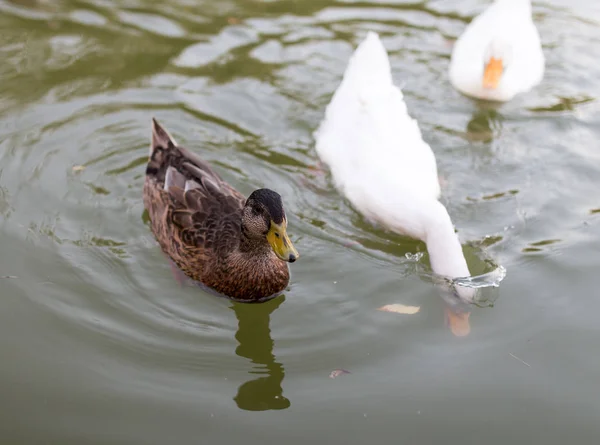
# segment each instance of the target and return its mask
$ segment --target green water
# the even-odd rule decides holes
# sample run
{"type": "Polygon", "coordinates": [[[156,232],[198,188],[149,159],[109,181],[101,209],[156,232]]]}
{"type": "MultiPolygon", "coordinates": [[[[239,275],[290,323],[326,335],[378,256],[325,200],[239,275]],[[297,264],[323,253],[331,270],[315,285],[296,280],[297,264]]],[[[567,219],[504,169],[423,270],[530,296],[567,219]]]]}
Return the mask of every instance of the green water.
{"type": "Polygon", "coordinates": [[[553,0],[533,4],[547,60],[545,80],[538,88],[502,106],[490,107],[461,96],[450,86],[447,74],[451,42],[488,3],[480,0],[405,2],[278,1],[0,0],[0,442],[8,444],[325,444],[593,444],[599,440],[600,300],[596,277],[600,268],[600,9],[594,2],[553,0]],[[393,74],[436,157],[444,181],[443,199],[463,240],[469,265],[475,274],[491,270],[486,260],[505,266],[508,274],[498,289],[488,290],[489,305],[470,308],[470,335],[455,337],[444,321],[450,307],[419,272],[427,269],[427,256],[415,263],[404,256],[425,250],[423,245],[369,226],[334,189],[328,176],[318,175],[312,137],[353,50],[369,29],[379,32],[391,58],[393,74]],[[179,142],[199,153],[244,194],[265,185],[283,194],[291,237],[303,257],[292,265],[292,284],[283,297],[261,305],[238,305],[177,283],[143,219],[142,189],[152,115],[165,125],[179,142]],[[396,303],[421,307],[414,316],[380,312],[377,307],[396,303]],[[328,378],[335,368],[351,372],[328,378]]]}

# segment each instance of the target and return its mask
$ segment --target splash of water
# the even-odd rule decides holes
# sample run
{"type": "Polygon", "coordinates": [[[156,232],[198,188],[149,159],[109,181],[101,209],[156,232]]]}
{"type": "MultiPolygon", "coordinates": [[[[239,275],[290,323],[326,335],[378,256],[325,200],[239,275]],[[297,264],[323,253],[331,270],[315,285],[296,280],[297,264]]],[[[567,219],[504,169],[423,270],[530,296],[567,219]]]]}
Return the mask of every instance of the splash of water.
{"type": "Polygon", "coordinates": [[[495,269],[489,272],[475,276],[456,278],[450,280],[450,284],[470,288],[476,289],[490,287],[499,287],[500,283],[506,276],[506,269],[499,264],[495,269]]]}
{"type": "Polygon", "coordinates": [[[414,254],[407,252],[405,255],[405,256],[408,260],[416,263],[417,262],[424,256],[424,253],[422,252],[418,252],[414,254]]]}
{"type": "Polygon", "coordinates": [[[493,303],[498,296],[497,292],[490,291],[499,287],[501,282],[506,277],[506,269],[500,265],[493,264],[494,269],[483,274],[466,277],[453,278],[436,274],[430,271],[421,271],[419,274],[422,278],[432,283],[436,286],[439,295],[446,303],[456,311],[469,311],[468,306],[473,305],[480,307],[486,307],[493,306],[493,303]],[[476,289],[476,293],[471,301],[463,301],[456,290],[458,286],[469,288],[476,289]]]}
{"type": "MultiPolygon", "coordinates": [[[[501,265],[494,265],[494,269],[488,272],[482,274],[465,277],[459,277],[453,278],[437,274],[431,271],[420,270],[419,274],[421,277],[427,279],[435,284],[442,285],[459,286],[476,289],[492,287],[498,287],[507,274],[506,269],[501,265]]],[[[407,253],[406,255],[407,259],[417,262],[423,255],[421,252],[414,255],[407,253]]]]}

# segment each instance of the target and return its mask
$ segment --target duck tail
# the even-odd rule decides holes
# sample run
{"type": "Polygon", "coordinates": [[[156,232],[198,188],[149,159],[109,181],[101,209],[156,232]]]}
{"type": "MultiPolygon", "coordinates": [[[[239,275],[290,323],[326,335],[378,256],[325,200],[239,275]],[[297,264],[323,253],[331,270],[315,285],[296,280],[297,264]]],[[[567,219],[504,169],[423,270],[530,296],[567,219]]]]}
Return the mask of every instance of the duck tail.
{"type": "Polygon", "coordinates": [[[173,137],[159,124],[155,118],[152,118],[152,132],[151,141],[148,164],[147,163],[146,175],[156,177],[160,179],[164,179],[168,165],[169,154],[176,150],[177,144],[173,137]]]}
{"type": "Polygon", "coordinates": [[[366,85],[370,86],[374,84],[391,85],[392,81],[390,64],[387,52],[377,33],[370,30],[366,36],[353,53],[346,69],[344,76],[346,81],[356,86],[366,85]]]}

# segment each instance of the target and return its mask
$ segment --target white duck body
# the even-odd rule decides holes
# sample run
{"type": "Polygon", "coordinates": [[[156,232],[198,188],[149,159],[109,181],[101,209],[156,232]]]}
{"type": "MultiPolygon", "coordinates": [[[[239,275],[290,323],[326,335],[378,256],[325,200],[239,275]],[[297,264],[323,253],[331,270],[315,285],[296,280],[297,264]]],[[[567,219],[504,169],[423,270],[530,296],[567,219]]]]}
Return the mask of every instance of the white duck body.
{"type": "Polygon", "coordinates": [[[496,0],[489,7],[472,21],[454,44],[449,70],[450,83],[459,91],[466,95],[481,99],[504,102],[512,99],[515,95],[528,91],[541,82],[543,78],[545,61],[538,32],[532,20],[531,0],[496,0]],[[492,57],[501,63],[498,68],[498,84],[494,87],[484,87],[484,70],[492,57]]]}
{"type": "MultiPolygon", "coordinates": [[[[435,156],[429,146],[423,141],[417,121],[408,115],[401,90],[393,84],[388,56],[377,34],[371,31],[358,47],[350,60],[342,81],[326,110],[324,119],[315,135],[317,152],[322,162],[329,167],[336,187],[356,209],[368,218],[395,232],[426,242],[433,272],[453,278],[470,276],[461,246],[446,208],[438,200],[440,192],[435,156]]],[[[460,296],[469,299],[473,296],[473,289],[459,288],[460,296]]]]}

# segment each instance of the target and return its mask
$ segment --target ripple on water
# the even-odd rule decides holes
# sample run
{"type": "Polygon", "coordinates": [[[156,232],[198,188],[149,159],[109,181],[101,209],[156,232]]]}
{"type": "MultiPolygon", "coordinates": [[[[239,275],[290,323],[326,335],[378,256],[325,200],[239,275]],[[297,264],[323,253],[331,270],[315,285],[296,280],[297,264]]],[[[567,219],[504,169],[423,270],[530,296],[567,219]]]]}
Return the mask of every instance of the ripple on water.
{"type": "MultiPolygon", "coordinates": [[[[24,6],[0,0],[0,10],[44,23],[58,13],[75,31],[60,21],[57,33],[20,44],[21,35],[5,48],[7,63],[0,76],[12,82],[20,76],[33,84],[2,118],[0,210],[4,225],[39,250],[28,258],[29,285],[29,298],[60,321],[60,329],[73,330],[85,349],[95,350],[93,365],[105,379],[125,378],[123,385],[145,385],[148,393],[171,385],[170,397],[182,397],[201,380],[215,385],[205,392],[222,397],[222,380],[231,378],[226,394],[242,409],[283,409],[294,403],[284,395],[286,371],[301,376],[324,375],[341,366],[367,374],[393,357],[410,370],[415,357],[438,365],[453,353],[445,350],[443,319],[452,308],[486,319],[476,307],[458,307],[438,295],[429,280],[425,244],[388,233],[361,218],[334,189],[326,172],[319,172],[311,135],[339,81],[354,46],[368,28],[378,30],[390,51],[395,80],[404,87],[411,114],[418,118],[447,178],[444,199],[465,243],[464,252],[475,276],[464,284],[478,286],[493,274],[516,265],[557,261],[551,250],[566,248],[569,237],[561,223],[541,223],[543,214],[573,216],[576,210],[562,211],[571,194],[585,195],[597,169],[580,165],[593,159],[593,129],[579,128],[579,117],[567,113],[596,106],[577,81],[553,90],[557,98],[535,97],[499,109],[477,105],[455,93],[445,80],[450,47],[446,41],[459,35],[473,8],[445,13],[443,2],[381,6],[355,5],[314,6],[306,15],[265,13],[261,18],[245,18],[242,4],[215,2],[199,13],[196,2],[180,2],[143,13],[132,2],[126,10],[109,2],[95,2],[94,12],[81,9],[68,13],[55,6],[24,6]],[[292,284],[284,296],[262,305],[238,305],[191,287],[179,287],[170,275],[169,264],[143,220],[142,190],[151,116],[156,116],[178,140],[210,161],[228,181],[246,194],[265,185],[282,193],[290,221],[290,234],[303,258],[292,266],[292,284]],[[418,314],[404,316],[376,311],[386,303],[420,306],[418,314]],[[557,165],[583,173],[588,181],[567,187],[567,178],[555,173],[557,165]],[[566,139],[579,141],[575,148],[564,142],[539,141],[538,134],[552,134],[562,124],[566,139]],[[534,193],[541,180],[548,181],[548,195],[534,193]],[[111,373],[120,366],[130,372],[111,373]],[[102,368],[103,360],[116,368],[102,368]],[[565,119],[549,121],[556,114],[565,119]]],[[[580,68],[585,59],[569,65],[568,74],[577,70],[584,86],[595,81],[580,68]]],[[[551,53],[549,68],[559,77],[564,54],[551,53]]],[[[564,19],[543,19],[547,30],[564,19]]],[[[479,327],[491,337],[499,329],[479,327]]],[[[570,41],[566,48],[577,49],[581,42],[570,41]]],[[[487,340],[470,347],[483,348],[493,340],[487,340]]],[[[598,205],[586,201],[586,211],[598,205]]],[[[555,304],[566,306],[567,297],[555,304]]]]}
{"type": "MultiPolygon", "coordinates": [[[[43,152],[46,143],[61,147],[48,153],[67,165],[81,165],[83,169],[72,173],[70,168],[57,169],[33,155],[24,161],[33,163],[39,173],[23,185],[24,200],[35,194],[40,203],[39,189],[51,184],[55,193],[44,197],[42,206],[19,210],[20,217],[36,221],[29,229],[35,234],[31,241],[42,245],[55,257],[52,261],[73,273],[48,276],[41,266],[31,274],[44,274],[52,286],[40,285],[32,298],[77,332],[104,357],[110,350],[111,361],[117,357],[122,366],[146,366],[157,371],[214,375],[216,369],[248,370],[248,362],[239,363],[230,352],[236,349],[232,332],[238,332],[238,355],[257,364],[263,376],[242,384],[234,400],[244,408],[287,406],[280,383],[285,373],[283,365],[275,359],[270,327],[271,313],[265,309],[241,309],[225,300],[214,298],[197,289],[177,287],[169,272],[167,260],[157,247],[141,217],[142,160],[147,156],[148,125],[135,125],[147,119],[147,110],[139,109],[135,100],[118,103],[92,96],[87,101],[75,99],[76,111],[70,115],[59,104],[55,109],[48,105],[56,120],[45,125],[35,143],[29,144],[33,154],[43,152]],[[243,340],[248,324],[263,327],[259,338],[243,340]],[[271,398],[257,405],[254,387],[267,388],[271,398]],[[50,220],[45,216],[49,209],[55,209],[56,217],[50,220]]],[[[312,289],[316,294],[292,298],[273,317],[282,356],[295,358],[299,363],[317,360],[318,355],[339,348],[350,348],[365,335],[361,330],[339,336],[339,323],[354,323],[361,318],[361,305],[339,296],[328,310],[319,308],[326,290],[318,285],[312,289]],[[289,321],[299,306],[313,308],[303,316],[305,322],[323,326],[317,330],[309,330],[289,321]],[[327,317],[336,317],[337,323],[325,323],[327,317]]],[[[240,145],[239,153],[247,153],[221,172],[234,183],[250,191],[251,187],[241,185],[250,177],[255,187],[270,183],[288,197],[292,226],[296,225],[296,210],[303,199],[306,206],[313,196],[304,197],[294,186],[294,176],[304,169],[306,155],[263,144],[240,145]]],[[[202,124],[192,117],[175,117],[172,112],[167,112],[181,132],[177,139],[187,142],[186,124],[215,126],[211,121],[202,124]]],[[[306,247],[314,247],[313,258],[327,254],[321,245],[308,237],[306,247]]],[[[213,151],[224,141],[209,141],[205,158],[217,157],[213,151]]],[[[292,296],[303,288],[296,279],[290,288],[292,296]]],[[[190,148],[203,153],[200,142],[191,140],[190,148]]],[[[311,252],[306,252],[308,272],[317,268],[310,263],[311,252]]],[[[29,116],[31,126],[41,114],[29,116]]],[[[298,224],[297,236],[302,238],[302,225],[298,224]]],[[[344,247],[337,247],[341,259],[344,255],[344,247]]],[[[7,165],[15,164],[15,157],[9,157],[7,165]]],[[[294,277],[302,277],[302,271],[294,270],[294,277]]],[[[10,180],[18,183],[22,178],[15,176],[10,180]]],[[[314,201],[311,205],[317,212],[318,204],[314,201]]],[[[313,363],[310,368],[323,366],[313,363]]]]}

